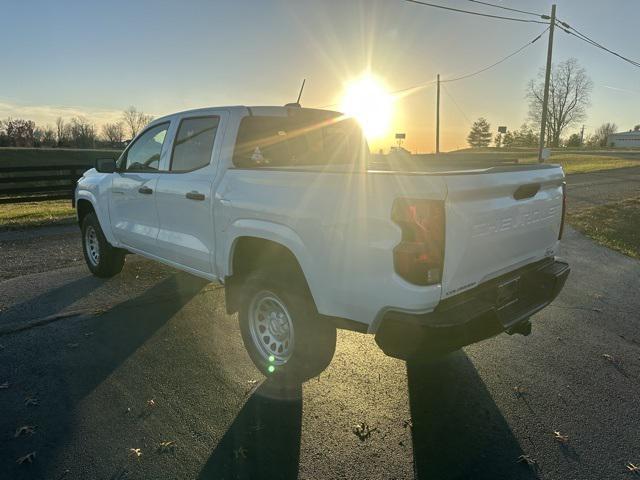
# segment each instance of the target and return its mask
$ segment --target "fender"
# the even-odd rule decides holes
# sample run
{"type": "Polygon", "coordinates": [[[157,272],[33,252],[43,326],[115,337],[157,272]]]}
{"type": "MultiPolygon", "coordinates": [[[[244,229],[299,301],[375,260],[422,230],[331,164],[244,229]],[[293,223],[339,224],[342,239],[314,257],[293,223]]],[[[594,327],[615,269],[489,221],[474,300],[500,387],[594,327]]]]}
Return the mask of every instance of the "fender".
{"type": "Polygon", "coordinates": [[[84,188],[82,189],[77,189],[75,199],[77,210],[78,201],[83,200],[89,201],[92,205],[104,234],[109,243],[114,246],[119,246],[119,242],[115,238],[112,231],[108,211],[108,201],[106,206],[99,206],[105,202],[99,202],[96,198],[93,192],[84,188]]]}
{"type": "Polygon", "coordinates": [[[285,225],[262,220],[250,219],[238,219],[231,224],[226,231],[226,237],[221,243],[221,247],[218,251],[217,262],[220,267],[218,270],[222,279],[232,274],[233,255],[238,239],[242,237],[253,237],[268,240],[279,244],[289,249],[298,262],[306,279],[317,308],[320,313],[327,311],[324,307],[325,299],[318,295],[321,290],[318,285],[318,280],[313,272],[317,271],[314,267],[312,258],[300,236],[292,229],[285,225]]]}

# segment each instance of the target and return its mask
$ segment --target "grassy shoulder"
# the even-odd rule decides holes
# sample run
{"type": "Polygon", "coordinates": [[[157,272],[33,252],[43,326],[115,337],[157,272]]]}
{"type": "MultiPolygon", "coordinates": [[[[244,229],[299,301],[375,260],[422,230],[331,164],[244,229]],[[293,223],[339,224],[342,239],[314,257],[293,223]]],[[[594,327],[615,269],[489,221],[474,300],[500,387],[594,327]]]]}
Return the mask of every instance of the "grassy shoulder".
{"type": "Polygon", "coordinates": [[[618,157],[597,155],[569,154],[551,155],[548,163],[559,163],[563,167],[565,174],[586,173],[596,171],[606,170],[629,167],[640,166],[640,160],[622,158],[618,157]]]}
{"type": "MultiPolygon", "coordinates": [[[[547,163],[561,164],[566,174],[584,173],[630,167],[640,166],[640,150],[634,150],[614,151],[610,150],[586,151],[582,152],[578,150],[557,149],[553,151],[547,163]],[[626,158],[621,155],[631,155],[637,155],[637,158],[626,158]]],[[[516,149],[496,148],[488,147],[480,149],[467,149],[450,152],[444,154],[452,159],[460,159],[472,163],[476,161],[480,164],[493,161],[517,161],[522,164],[537,163],[537,150],[528,148],[516,149]]]]}
{"type": "Polygon", "coordinates": [[[582,209],[576,212],[567,214],[567,220],[574,228],[607,247],[618,251],[628,256],[640,259],[640,201],[640,197],[636,197],[603,205],[582,209]]]}
{"type": "Polygon", "coordinates": [[[34,202],[10,204],[6,204],[0,205],[0,230],[16,229],[73,222],[75,215],[75,210],[72,208],[70,200],[55,200],[57,201],[34,202]]]}

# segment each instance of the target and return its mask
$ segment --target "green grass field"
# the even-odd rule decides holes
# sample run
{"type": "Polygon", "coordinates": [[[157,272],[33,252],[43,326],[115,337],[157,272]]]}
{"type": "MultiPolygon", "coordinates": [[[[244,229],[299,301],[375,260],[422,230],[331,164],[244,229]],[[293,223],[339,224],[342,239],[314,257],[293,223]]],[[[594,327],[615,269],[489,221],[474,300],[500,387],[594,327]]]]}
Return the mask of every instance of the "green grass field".
{"type": "Polygon", "coordinates": [[[618,202],[582,209],[574,213],[568,213],[567,219],[573,227],[600,243],[631,257],[640,258],[640,209],[640,197],[635,197],[618,202]]]}
{"type": "MultiPolygon", "coordinates": [[[[640,166],[640,156],[638,160],[617,157],[598,155],[570,154],[560,154],[551,156],[548,163],[559,163],[563,167],[565,174],[585,173],[589,172],[637,166],[640,166]]],[[[535,159],[527,161],[536,161],[535,159]]]]}
{"type": "Polygon", "coordinates": [[[70,200],[57,200],[53,201],[33,202],[26,203],[8,204],[0,205],[0,230],[14,229],[74,222],[75,216],[75,210],[72,208],[70,200]]]}

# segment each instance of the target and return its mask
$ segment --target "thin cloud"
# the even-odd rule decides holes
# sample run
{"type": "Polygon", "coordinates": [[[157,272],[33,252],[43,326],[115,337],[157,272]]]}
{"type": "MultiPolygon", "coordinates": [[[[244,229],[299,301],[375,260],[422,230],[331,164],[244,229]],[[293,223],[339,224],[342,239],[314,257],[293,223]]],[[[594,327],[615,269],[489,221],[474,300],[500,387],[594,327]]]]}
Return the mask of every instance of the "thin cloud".
{"type": "Polygon", "coordinates": [[[18,118],[22,118],[32,120],[38,125],[54,125],[57,118],[61,117],[67,120],[76,116],[85,118],[99,127],[106,123],[117,121],[121,118],[122,112],[118,110],[100,109],[92,109],[88,108],[50,105],[23,105],[8,101],[0,100],[0,119],[6,119],[7,117],[18,118]]]}
{"type": "Polygon", "coordinates": [[[640,95],[640,92],[638,91],[631,90],[617,87],[606,85],[600,85],[604,88],[616,91],[624,92],[625,93],[629,93],[637,95],[640,95]]]}

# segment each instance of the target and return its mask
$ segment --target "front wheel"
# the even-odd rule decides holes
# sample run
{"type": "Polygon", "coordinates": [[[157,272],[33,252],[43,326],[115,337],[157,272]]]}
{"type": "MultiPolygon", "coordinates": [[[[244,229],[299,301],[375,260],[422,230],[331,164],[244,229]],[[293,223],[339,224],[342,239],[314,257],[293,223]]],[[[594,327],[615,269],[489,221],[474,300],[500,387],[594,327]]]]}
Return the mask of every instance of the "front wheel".
{"type": "Polygon", "coordinates": [[[244,282],[242,300],[239,311],[240,327],[244,344],[253,362],[260,371],[280,386],[295,386],[308,379],[318,375],[329,365],[335,351],[336,341],[336,328],[327,320],[322,318],[317,314],[314,303],[306,289],[300,288],[301,282],[290,280],[286,283],[272,279],[263,274],[251,276],[244,282]]]}
{"type": "Polygon", "coordinates": [[[89,213],[84,218],[82,222],[82,239],[84,258],[89,269],[95,276],[106,278],[114,276],[122,270],[125,259],[125,252],[110,245],[105,237],[95,213],[89,213]]]}

